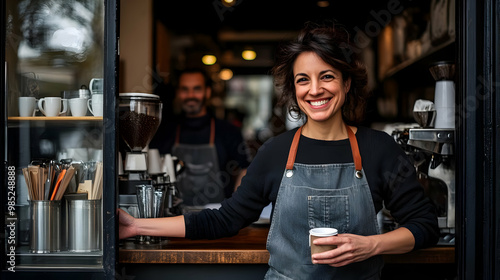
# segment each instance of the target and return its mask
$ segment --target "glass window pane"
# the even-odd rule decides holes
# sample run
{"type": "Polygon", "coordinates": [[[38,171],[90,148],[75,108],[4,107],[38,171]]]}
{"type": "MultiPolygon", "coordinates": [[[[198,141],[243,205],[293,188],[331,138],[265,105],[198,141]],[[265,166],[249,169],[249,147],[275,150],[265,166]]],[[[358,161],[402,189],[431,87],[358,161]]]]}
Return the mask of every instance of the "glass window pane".
{"type": "Polygon", "coordinates": [[[12,245],[16,260],[16,271],[28,269],[81,268],[102,269],[102,166],[103,128],[102,113],[97,113],[100,99],[102,104],[104,65],[104,1],[90,0],[47,0],[43,1],[7,0],[5,14],[6,29],[7,111],[8,118],[7,141],[7,158],[9,169],[13,173],[12,187],[6,195],[8,201],[16,202],[6,216],[6,221],[14,223],[15,227],[6,243],[12,245]]]}

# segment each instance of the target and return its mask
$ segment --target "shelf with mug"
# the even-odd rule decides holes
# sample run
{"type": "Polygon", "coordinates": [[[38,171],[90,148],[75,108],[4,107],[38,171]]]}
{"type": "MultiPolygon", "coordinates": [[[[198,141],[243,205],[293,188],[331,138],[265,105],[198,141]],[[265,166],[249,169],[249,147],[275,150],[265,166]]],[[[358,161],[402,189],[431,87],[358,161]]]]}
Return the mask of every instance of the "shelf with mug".
{"type": "Polygon", "coordinates": [[[428,80],[433,81],[428,71],[429,64],[437,60],[454,60],[454,48],[455,38],[450,38],[450,39],[438,45],[430,47],[426,52],[416,57],[402,61],[401,63],[394,65],[385,72],[380,78],[381,81],[391,78],[407,78],[416,81],[422,82],[423,75],[428,76],[428,80]]]}
{"type": "Polygon", "coordinates": [[[67,116],[47,117],[43,116],[36,116],[34,117],[8,117],[9,122],[10,121],[102,121],[104,117],[100,116],[99,117],[93,116],[85,116],[81,117],[67,116]]]}
{"type": "Polygon", "coordinates": [[[86,126],[102,126],[103,120],[102,116],[97,117],[93,116],[84,116],[80,117],[68,116],[46,117],[45,116],[25,117],[19,117],[8,117],[8,127],[22,127],[26,126],[39,127],[53,126],[55,125],[63,127],[86,126]]]}
{"type": "Polygon", "coordinates": [[[42,268],[48,264],[58,263],[58,269],[74,269],[76,263],[85,269],[97,269],[102,266],[102,258],[103,252],[99,251],[79,252],[63,251],[47,253],[30,253],[27,246],[21,246],[16,253],[16,256],[23,258],[21,263],[15,267],[22,269],[38,269],[42,268]]]}

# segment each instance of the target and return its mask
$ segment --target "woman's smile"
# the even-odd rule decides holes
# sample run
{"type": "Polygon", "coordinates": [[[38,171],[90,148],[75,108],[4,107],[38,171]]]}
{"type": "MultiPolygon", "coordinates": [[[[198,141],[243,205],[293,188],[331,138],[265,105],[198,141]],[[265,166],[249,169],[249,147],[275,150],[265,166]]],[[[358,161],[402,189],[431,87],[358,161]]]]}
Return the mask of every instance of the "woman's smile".
{"type": "Polygon", "coordinates": [[[326,106],[323,105],[325,105],[332,99],[321,99],[319,100],[314,100],[308,101],[313,109],[320,109],[326,106]]]}

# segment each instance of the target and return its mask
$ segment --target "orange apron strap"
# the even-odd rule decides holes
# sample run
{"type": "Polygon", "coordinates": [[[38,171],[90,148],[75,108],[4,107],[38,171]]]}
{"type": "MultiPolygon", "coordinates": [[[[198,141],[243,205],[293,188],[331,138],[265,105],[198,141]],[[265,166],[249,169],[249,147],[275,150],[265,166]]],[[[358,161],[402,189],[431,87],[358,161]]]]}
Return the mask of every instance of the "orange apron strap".
{"type": "Polygon", "coordinates": [[[301,134],[302,126],[296,131],[296,132],[293,139],[289,153],[287,162],[286,167],[287,170],[292,170],[295,161],[299,139],[301,134]]]}
{"type": "Polygon", "coordinates": [[[356,172],[360,172],[362,169],[362,163],[357,140],[353,132],[350,127],[346,124],[346,128],[348,133],[349,140],[351,145],[352,154],[355,166],[356,172]]]}
{"type": "MultiPolygon", "coordinates": [[[[356,172],[355,171],[355,175],[358,179],[363,177],[362,170],[362,163],[357,140],[353,132],[350,127],[346,123],[346,127],[351,148],[354,163],[356,172]]],[[[286,170],[292,170],[295,161],[297,150],[298,145],[301,133],[302,127],[300,127],[296,132],[293,139],[289,152],[288,158],[286,166],[286,170]]]]}

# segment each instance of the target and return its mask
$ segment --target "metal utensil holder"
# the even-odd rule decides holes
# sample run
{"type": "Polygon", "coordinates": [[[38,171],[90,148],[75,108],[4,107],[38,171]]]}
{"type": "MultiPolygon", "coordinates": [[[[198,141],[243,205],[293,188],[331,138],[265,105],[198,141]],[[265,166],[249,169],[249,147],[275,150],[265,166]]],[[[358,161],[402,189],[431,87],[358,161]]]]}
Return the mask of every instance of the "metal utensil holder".
{"type": "Polygon", "coordinates": [[[68,250],[71,252],[90,252],[102,250],[102,202],[100,199],[96,200],[88,200],[73,200],[69,201],[68,218],[68,250]]]}
{"type": "Polygon", "coordinates": [[[30,253],[46,253],[59,252],[61,243],[61,201],[38,200],[36,201],[30,201],[30,215],[31,219],[30,230],[30,244],[29,249],[30,253]]]}

